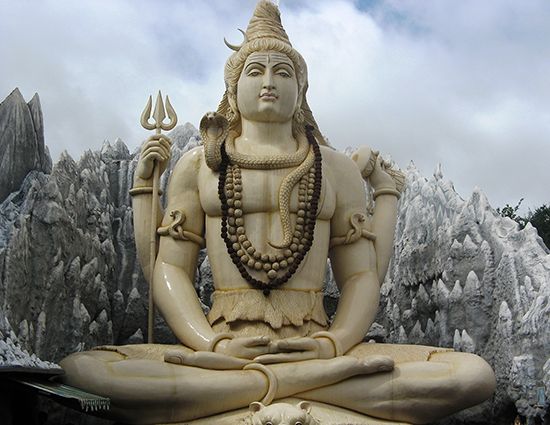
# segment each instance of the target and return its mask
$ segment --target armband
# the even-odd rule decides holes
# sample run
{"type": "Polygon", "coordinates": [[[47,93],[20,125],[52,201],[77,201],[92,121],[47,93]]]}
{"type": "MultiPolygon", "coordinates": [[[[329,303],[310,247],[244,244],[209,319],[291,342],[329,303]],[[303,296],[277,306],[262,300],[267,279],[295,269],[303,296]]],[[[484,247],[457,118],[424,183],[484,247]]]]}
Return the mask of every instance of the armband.
{"type": "Polygon", "coordinates": [[[157,233],[161,236],[169,236],[177,240],[190,241],[195,243],[204,249],[205,244],[205,240],[200,236],[192,232],[183,229],[183,223],[185,222],[186,218],[185,214],[180,210],[173,210],[170,214],[173,220],[168,226],[163,226],[158,228],[157,233]]]}
{"type": "MultiPolygon", "coordinates": [[[[130,195],[133,196],[144,194],[152,194],[153,190],[153,188],[149,186],[143,186],[141,187],[135,187],[130,189],[129,192],[130,195]]],[[[163,190],[159,189],[158,194],[159,196],[163,194],[163,190]]]]}
{"type": "Polygon", "coordinates": [[[350,218],[350,224],[352,228],[347,232],[345,236],[340,236],[331,238],[329,244],[329,248],[340,245],[345,245],[353,243],[360,239],[362,237],[373,241],[376,239],[376,235],[364,228],[367,218],[365,214],[361,213],[354,213],[350,218]]]}

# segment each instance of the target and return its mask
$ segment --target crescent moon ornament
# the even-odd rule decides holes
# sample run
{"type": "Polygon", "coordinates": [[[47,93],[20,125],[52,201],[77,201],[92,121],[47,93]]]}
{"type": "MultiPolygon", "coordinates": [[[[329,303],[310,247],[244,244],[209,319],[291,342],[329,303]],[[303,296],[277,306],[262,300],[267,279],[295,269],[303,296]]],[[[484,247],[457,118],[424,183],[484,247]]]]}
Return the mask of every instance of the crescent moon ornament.
{"type": "Polygon", "coordinates": [[[246,34],[242,29],[238,29],[243,35],[243,42],[239,45],[234,45],[230,43],[224,37],[224,42],[228,48],[235,51],[239,51],[244,44],[248,42],[248,39],[246,34]]]}

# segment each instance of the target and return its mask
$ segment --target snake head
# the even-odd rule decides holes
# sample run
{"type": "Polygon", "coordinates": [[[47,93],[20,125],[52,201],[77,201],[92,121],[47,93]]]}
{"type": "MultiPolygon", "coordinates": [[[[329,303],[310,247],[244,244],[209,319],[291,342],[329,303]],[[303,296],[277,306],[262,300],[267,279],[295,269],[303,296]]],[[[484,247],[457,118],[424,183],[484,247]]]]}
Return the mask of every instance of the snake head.
{"type": "Polygon", "coordinates": [[[366,221],[366,217],[365,214],[361,213],[355,213],[357,214],[353,214],[351,218],[351,222],[357,224],[363,223],[366,221]]]}
{"type": "Polygon", "coordinates": [[[228,127],[228,122],[226,118],[222,115],[216,112],[207,112],[203,117],[200,122],[199,129],[200,127],[201,136],[205,139],[210,141],[214,141],[220,138],[224,134],[228,127]]]}

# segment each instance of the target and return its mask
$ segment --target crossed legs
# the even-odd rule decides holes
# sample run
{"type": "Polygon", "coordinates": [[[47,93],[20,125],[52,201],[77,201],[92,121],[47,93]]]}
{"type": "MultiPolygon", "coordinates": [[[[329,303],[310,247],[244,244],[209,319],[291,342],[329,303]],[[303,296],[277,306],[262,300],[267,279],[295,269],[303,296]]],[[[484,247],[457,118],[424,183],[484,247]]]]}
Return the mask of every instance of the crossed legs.
{"type": "MultiPolygon", "coordinates": [[[[279,383],[276,398],[292,396],[336,405],[380,418],[418,423],[425,423],[478,403],[491,396],[495,385],[494,376],[489,366],[480,358],[471,354],[449,352],[432,354],[430,361],[401,363],[390,372],[378,372],[387,367],[387,361],[379,357],[360,359],[348,356],[327,360],[317,360],[269,366],[279,383]]],[[[73,354],[60,363],[67,373],[65,382],[92,392],[111,397],[113,406],[108,415],[116,419],[132,423],[182,422],[240,408],[263,398],[268,388],[267,376],[258,370],[210,370],[149,360],[126,360],[119,353],[100,351],[73,354]]]]}

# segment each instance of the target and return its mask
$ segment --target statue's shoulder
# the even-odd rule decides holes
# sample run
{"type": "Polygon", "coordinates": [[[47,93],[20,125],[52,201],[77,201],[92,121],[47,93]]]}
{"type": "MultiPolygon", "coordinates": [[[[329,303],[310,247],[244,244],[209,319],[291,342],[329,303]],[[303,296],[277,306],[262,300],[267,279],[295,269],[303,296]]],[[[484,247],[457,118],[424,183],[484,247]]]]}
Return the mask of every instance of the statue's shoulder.
{"type": "Polygon", "coordinates": [[[174,168],[173,173],[187,173],[192,172],[196,173],[204,163],[204,152],[202,146],[198,146],[184,153],[177,162],[174,168]]]}
{"type": "Polygon", "coordinates": [[[357,184],[362,186],[363,182],[357,163],[345,154],[329,147],[321,146],[321,151],[326,170],[329,176],[334,183],[338,183],[340,185],[353,184],[357,184]]]}
{"type": "Polygon", "coordinates": [[[202,145],[191,149],[183,154],[175,165],[174,170],[181,168],[186,169],[184,168],[200,166],[203,161],[204,163],[204,151],[202,145]]]}
{"type": "Polygon", "coordinates": [[[321,153],[324,160],[329,162],[330,165],[334,164],[335,165],[350,164],[354,162],[345,154],[331,147],[327,146],[320,146],[321,153]]]}
{"type": "Polygon", "coordinates": [[[180,185],[196,185],[198,174],[201,168],[205,164],[204,159],[203,146],[198,146],[184,153],[177,162],[173,169],[171,179],[172,182],[176,182],[180,185]]]}

